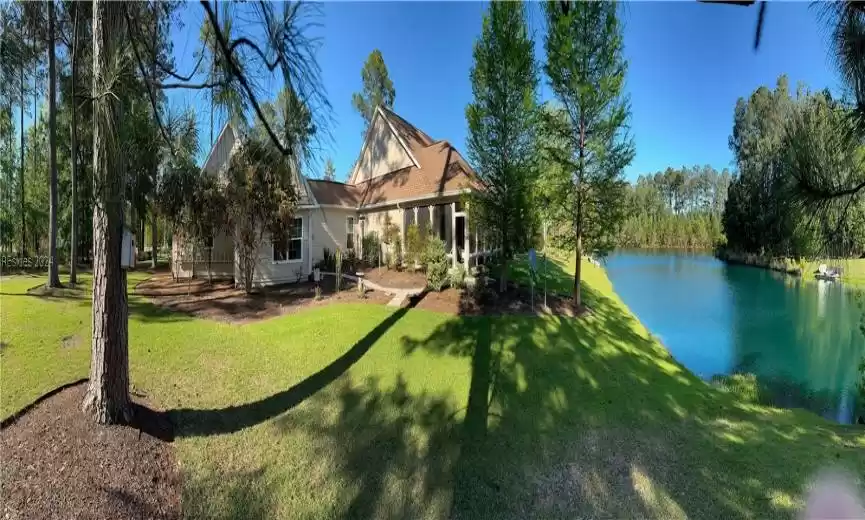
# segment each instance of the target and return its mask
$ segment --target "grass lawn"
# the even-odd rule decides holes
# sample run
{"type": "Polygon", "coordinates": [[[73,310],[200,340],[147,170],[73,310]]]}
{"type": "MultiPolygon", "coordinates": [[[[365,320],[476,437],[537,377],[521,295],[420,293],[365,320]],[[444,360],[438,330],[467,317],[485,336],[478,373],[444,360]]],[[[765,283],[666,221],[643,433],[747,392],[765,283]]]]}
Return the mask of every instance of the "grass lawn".
{"type": "Polygon", "coordinates": [[[813,278],[813,274],[821,264],[825,264],[829,266],[841,266],[844,270],[844,274],[842,278],[843,283],[857,287],[865,288],[865,258],[859,259],[848,259],[826,260],[810,262],[806,270],[806,274],[808,278],[813,278]]]}
{"type": "MultiPolygon", "coordinates": [[[[865,430],[832,424],[808,412],[774,409],[748,404],[708,385],[679,366],[621,303],[602,269],[586,264],[584,294],[594,313],[588,318],[464,317],[362,304],[339,304],[241,326],[205,321],[163,311],[131,295],[130,362],[133,390],[170,411],[177,429],[176,454],[183,477],[183,511],[190,518],[634,518],[791,518],[802,505],[803,489],[813,472],[832,463],[865,474],[865,430]]],[[[5,347],[0,352],[0,416],[6,417],[52,387],[87,375],[90,321],[89,299],[44,298],[27,295],[26,290],[44,279],[14,276],[0,282],[0,330],[5,347]]],[[[550,286],[568,291],[572,266],[560,261],[551,268],[550,286]]],[[[146,275],[132,274],[130,287],[146,275]]],[[[517,266],[516,277],[525,275],[524,266],[517,266]]]]}

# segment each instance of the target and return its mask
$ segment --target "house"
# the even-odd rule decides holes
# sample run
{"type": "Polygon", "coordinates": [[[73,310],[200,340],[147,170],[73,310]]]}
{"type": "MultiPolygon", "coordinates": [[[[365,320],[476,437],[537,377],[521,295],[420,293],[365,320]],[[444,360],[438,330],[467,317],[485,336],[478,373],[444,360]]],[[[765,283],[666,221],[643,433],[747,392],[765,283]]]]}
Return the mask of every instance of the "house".
{"type": "MultiPolygon", "coordinates": [[[[355,166],[347,183],[312,179],[298,173],[295,179],[299,200],[295,216],[283,239],[275,241],[268,235],[260,244],[254,286],[263,286],[305,280],[326,250],[353,250],[360,256],[363,236],[373,232],[382,238],[388,221],[397,227],[404,247],[406,227],[416,222],[422,231],[434,234],[444,241],[453,266],[461,264],[468,270],[486,253],[486,242],[468,220],[461,196],[474,186],[474,172],[458,151],[447,141],[434,139],[389,109],[379,106],[370,124],[355,166]]],[[[212,240],[212,274],[214,278],[241,279],[230,234],[222,234],[212,240]]],[[[206,251],[197,251],[194,274],[191,248],[176,239],[172,252],[172,269],[176,277],[207,276],[206,251]]],[[[217,175],[226,165],[240,140],[230,124],[222,130],[203,167],[204,172],[217,175]]]]}

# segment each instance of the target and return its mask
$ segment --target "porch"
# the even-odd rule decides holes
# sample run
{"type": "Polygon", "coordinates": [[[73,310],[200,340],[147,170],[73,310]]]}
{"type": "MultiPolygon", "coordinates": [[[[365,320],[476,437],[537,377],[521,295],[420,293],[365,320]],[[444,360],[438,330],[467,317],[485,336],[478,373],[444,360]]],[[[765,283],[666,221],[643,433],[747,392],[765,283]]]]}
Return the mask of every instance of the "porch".
{"type": "Polygon", "coordinates": [[[397,204],[395,208],[382,211],[371,211],[362,213],[359,220],[361,236],[371,231],[382,234],[381,216],[387,214],[400,230],[401,255],[405,255],[406,239],[406,231],[409,226],[416,224],[423,235],[432,234],[443,241],[448,251],[447,256],[454,268],[462,263],[467,273],[471,272],[471,268],[484,263],[486,259],[492,252],[491,242],[470,220],[463,202],[456,200],[424,204],[420,203],[397,204]]]}

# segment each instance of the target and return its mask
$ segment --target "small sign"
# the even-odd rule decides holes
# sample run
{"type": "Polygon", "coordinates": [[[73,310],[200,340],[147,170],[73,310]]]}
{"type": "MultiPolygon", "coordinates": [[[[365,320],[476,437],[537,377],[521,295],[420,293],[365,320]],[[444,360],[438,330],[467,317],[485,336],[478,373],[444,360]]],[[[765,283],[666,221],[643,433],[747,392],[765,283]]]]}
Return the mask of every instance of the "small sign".
{"type": "Polygon", "coordinates": [[[528,254],[529,262],[532,271],[536,271],[536,252],[534,248],[530,249],[528,254]]]}
{"type": "Polygon", "coordinates": [[[316,283],[321,281],[321,272],[319,268],[315,268],[313,272],[313,279],[316,283]]]}
{"type": "Polygon", "coordinates": [[[133,236],[129,229],[124,227],[121,248],[121,266],[124,270],[133,267],[134,251],[134,241],[133,236]]]}

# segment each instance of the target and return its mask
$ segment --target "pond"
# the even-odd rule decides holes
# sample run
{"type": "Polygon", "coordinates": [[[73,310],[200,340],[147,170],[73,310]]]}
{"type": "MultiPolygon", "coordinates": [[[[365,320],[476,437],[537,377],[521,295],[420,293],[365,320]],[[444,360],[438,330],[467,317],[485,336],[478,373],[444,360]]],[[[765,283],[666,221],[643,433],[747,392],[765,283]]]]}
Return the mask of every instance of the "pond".
{"type": "Polygon", "coordinates": [[[858,365],[865,355],[865,339],[859,329],[863,311],[852,291],[832,282],[802,281],[794,277],[757,268],[725,264],[709,254],[661,251],[620,251],[606,259],[606,269],[617,293],[652,333],[658,337],[676,359],[701,378],[710,379],[714,374],[754,373],[760,383],[761,395],[777,406],[807,408],[831,420],[849,424],[853,419],[857,397],[858,365]]]}

